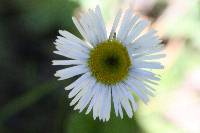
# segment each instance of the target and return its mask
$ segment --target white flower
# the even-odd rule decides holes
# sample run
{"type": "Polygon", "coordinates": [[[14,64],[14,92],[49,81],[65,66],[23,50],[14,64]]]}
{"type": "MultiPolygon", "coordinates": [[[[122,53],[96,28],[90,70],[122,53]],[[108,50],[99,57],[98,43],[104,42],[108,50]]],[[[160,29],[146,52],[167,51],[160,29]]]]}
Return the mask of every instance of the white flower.
{"type": "Polygon", "coordinates": [[[152,85],[155,85],[160,80],[157,75],[150,70],[155,69],[162,69],[163,67],[159,62],[154,61],[165,56],[166,55],[161,53],[164,46],[160,44],[161,42],[155,34],[155,30],[151,29],[144,31],[149,24],[148,20],[142,20],[132,12],[131,8],[127,9],[122,17],[122,11],[120,10],[116,16],[109,36],[108,38],[104,21],[99,6],[98,6],[93,10],[89,9],[87,13],[81,14],[79,19],[72,17],[74,23],[81,34],[84,37],[85,41],[80,39],[68,32],[60,30],[59,32],[61,36],[56,39],[55,43],[57,51],[53,52],[66,57],[69,59],[63,60],[54,60],[52,65],[67,65],[67,68],[57,71],[55,75],[60,80],[64,80],[78,75],[80,77],[65,88],[65,89],[70,91],[68,98],[73,98],[70,105],[75,105],[75,110],[79,109],[81,113],[86,108],[86,115],[93,110],[93,117],[95,120],[98,116],[100,120],[109,121],[110,116],[112,101],[113,103],[116,116],[123,118],[123,114],[122,107],[130,118],[133,116],[133,112],[137,111],[138,106],[132,94],[138,97],[146,104],[149,100],[149,96],[153,96],[153,90],[152,85]]]}

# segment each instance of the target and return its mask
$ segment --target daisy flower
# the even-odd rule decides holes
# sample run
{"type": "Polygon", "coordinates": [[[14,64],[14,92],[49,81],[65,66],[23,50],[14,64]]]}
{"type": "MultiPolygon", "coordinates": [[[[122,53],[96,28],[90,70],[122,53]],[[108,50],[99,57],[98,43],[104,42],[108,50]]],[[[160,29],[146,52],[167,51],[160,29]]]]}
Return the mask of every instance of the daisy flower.
{"type": "Polygon", "coordinates": [[[138,107],[135,98],[136,97],[140,98],[145,104],[149,101],[149,97],[154,95],[153,94],[154,89],[152,85],[156,85],[160,79],[159,76],[152,72],[153,69],[162,69],[163,67],[158,60],[166,55],[161,53],[163,49],[163,45],[159,44],[162,43],[156,35],[156,31],[147,27],[150,23],[146,20],[140,19],[138,15],[134,14],[131,8],[128,8],[124,13],[120,9],[114,20],[109,36],[108,37],[107,32],[99,6],[98,6],[93,10],[89,9],[87,13],[80,14],[80,18],[72,17],[72,19],[76,27],[85,40],[82,40],[67,31],[59,30],[60,36],[58,36],[55,42],[56,48],[57,50],[53,52],[66,58],[66,60],[54,60],[52,65],[63,65],[68,67],[56,72],[55,75],[59,80],[63,80],[78,76],[76,80],[66,87],[65,90],[70,90],[68,97],[73,98],[69,106],[75,106],[74,109],[81,112],[85,109],[86,114],[92,112],[94,119],[98,118],[104,121],[109,121],[111,110],[112,107],[114,109],[116,116],[123,118],[123,112],[127,112],[127,116],[131,118],[138,107]]]}

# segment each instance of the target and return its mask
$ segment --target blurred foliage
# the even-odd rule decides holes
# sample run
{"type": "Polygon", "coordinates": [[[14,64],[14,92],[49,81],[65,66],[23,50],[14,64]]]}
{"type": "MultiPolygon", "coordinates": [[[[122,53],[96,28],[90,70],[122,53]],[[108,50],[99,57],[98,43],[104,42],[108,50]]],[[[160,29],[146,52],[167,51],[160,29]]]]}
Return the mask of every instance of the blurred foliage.
{"type": "Polygon", "coordinates": [[[67,29],[73,33],[78,34],[72,22],[71,17],[74,13],[74,9],[79,7],[79,3],[66,0],[28,0],[30,1],[22,0],[13,0],[9,1],[5,0],[1,0],[0,9],[0,69],[2,70],[0,76],[0,83],[1,87],[0,92],[0,133],[11,133],[15,132],[26,133],[44,132],[55,133],[62,133],[61,123],[69,108],[65,108],[68,104],[64,98],[66,94],[62,87],[67,84],[72,80],[63,81],[58,83],[53,76],[55,71],[51,65],[51,60],[56,57],[52,52],[54,48],[53,42],[57,34],[58,29],[67,29]]]}
{"type": "Polygon", "coordinates": [[[200,49],[200,29],[199,31],[200,23],[200,0],[193,0],[192,2],[188,2],[189,9],[182,15],[176,18],[172,18],[175,19],[175,20],[169,23],[167,29],[167,34],[171,37],[180,37],[188,39],[189,42],[199,49],[200,49]]]}
{"type": "Polygon", "coordinates": [[[52,28],[56,26],[58,26],[57,28],[61,29],[66,28],[70,30],[68,31],[74,32],[74,26],[71,20],[74,8],[75,8],[79,5],[77,3],[73,2],[68,2],[68,0],[31,0],[28,2],[25,1],[27,0],[17,0],[13,1],[15,2],[14,4],[19,7],[21,13],[22,11],[23,13],[20,17],[25,27],[34,33],[38,34],[42,34],[45,32],[52,32],[52,28]]]}
{"type": "Polygon", "coordinates": [[[138,124],[135,118],[131,119],[127,117],[129,116],[125,116],[125,118],[121,119],[120,118],[115,116],[114,112],[112,112],[111,117],[111,119],[107,122],[104,123],[97,120],[94,121],[92,115],[86,115],[83,113],[80,114],[76,113],[72,114],[70,117],[70,122],[67,126],[66,124],[66,132],[69,133],[79,133],[81,130],[81,133],[119,133],[125,132],[128,133],[134,132],[132,131],[139,133],[143,133],[143,131],[138,124]]]}
{"type": "Polygon", "coordinates": [[[187,46],[183,46],[183,47],[180,54],[171,68],[168,69],[162,77],[161,84],[161,88],[166,88],[162,90],[165,91],[169,90],[167,89],[172,89],[180,84],[180,80],[181,81],[185,78],[185,74],[189,71],[195,69],[197,67],[199,67],[199,61],[200,57],[199,50],[194,48],[189,45],[185,45],[187,46]],[[174,84],[171,84],[172,83],[174,84]]]}
{"type": "Polygon", "coordinates": [[[154,4],[150,11],[145,14],[150,17],[151,17],[151,20],[154,21],[161,15],[166,8],[168,4],[167,5],[167,1],[163,0],[157,0],[156,3],[157,4],[154,4]]]}

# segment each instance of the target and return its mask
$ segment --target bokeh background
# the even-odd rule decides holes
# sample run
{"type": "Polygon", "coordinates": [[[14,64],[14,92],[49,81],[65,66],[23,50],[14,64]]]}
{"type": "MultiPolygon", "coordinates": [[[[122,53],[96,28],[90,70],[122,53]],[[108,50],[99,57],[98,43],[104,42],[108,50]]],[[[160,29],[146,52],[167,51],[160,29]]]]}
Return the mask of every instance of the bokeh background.
{"type": "Polygon", "coordinates": [[[114,0],[32,0],[0,0],[0,133],[99,133],[196,133],[200,133],[200,0],[114,0]],[[69,106],[69,100],[67,97],[68,92],[64,91],[64,87],[74,80],[56,81],[53,75],[58,68],[51,65],[51,60],[59,58],[51,52],[54,50],[53,42],[58,34],[58,29],[65,29],[80,37],[81,37],[71,20],[72,15],[78,15],[78,12],[85,11],[89,8],[94,8],[96,4],[100,4],[104,17],[109,29],[116,13],[119,8],[125,9],[130,6],[139,14],[143,17],[152,21],[152,26],[158,31],[158,35],[161,37],[166,48],[167,57],[162,62],[166,65],[165,69],[159,72],[162,78],[161,82],[156,88],[156,97],[153,97],[147,106],[140,102],[140,107],[133,118],[128,120],[127,116],[122,120],[112,115],[110,122],[102,123],[97,120],[93,120],[91,114],[87,116],[82,113],[80,114],[69,106]]]}

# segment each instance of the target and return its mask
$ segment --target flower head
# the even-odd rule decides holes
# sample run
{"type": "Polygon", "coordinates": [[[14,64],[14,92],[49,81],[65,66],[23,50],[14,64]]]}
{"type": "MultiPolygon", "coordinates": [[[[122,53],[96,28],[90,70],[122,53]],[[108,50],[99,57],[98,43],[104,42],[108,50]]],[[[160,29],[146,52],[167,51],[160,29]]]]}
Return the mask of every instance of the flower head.
{"type": "Polygon", "coordinates": [[[141,99],[146,104],[149,100],[149,96],[153,96],[153,89],[152,85],[156,84],[160,80],[157,75],[150,70],[155,69],[162,69],[163,67],[159,62],[154,61],[165,56],[166,55],[161,53],[163,47],[159,39],[155,34],[155,30],[149,29],[143,32],[150,23],[146,20],[140,19],[137,15],[133,14],[131,8],[127,9],[122,18],[122,12],[120,9],[114,20],[111,31],[108,38],[106,28],[98,5],[94,10],[89,9],[87,13],[81,15],[79,19],[72,17],[74,23],[81,34],[84,38],[84,41],[80,39],[68,32],[60,30],[59,32],[61,36],[56,39],[55,43],[57,51],[53,52],[66,57],[69,59],[63,60],[54,60],[52,65],[64,65],[68,66],[67,68],[57,71],[55,76],[62,80],[70,78],[79,75],[78,79],[73,82],[64,89],[70,90],[68,98],[73,98],[70,105],[75,105],[74,110],[78,109],[81,113],[86,108],[86,114],[92,111],[95,120],[98,116],[100,120],[107,121],[109,120],[110,116],[112,101],[113,103],[116,116],[123,118],[123,107],[129,118],[133,117],[133,112],[137,110],[138,106],[133,95],[133,93],[141,99]]]}

